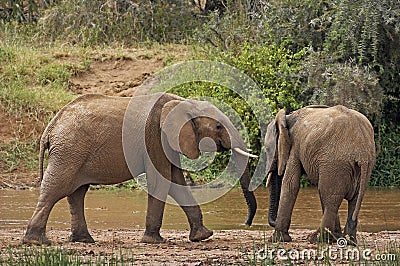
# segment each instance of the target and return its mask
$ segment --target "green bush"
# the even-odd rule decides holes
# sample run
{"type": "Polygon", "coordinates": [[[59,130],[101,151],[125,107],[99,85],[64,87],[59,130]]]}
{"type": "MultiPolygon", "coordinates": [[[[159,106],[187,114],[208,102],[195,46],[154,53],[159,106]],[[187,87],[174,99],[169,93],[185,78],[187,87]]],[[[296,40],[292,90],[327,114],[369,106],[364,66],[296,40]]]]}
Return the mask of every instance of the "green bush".
{"type": "Polygon", "coordinates": [[[38,21],[38,31],[37,36],[46,41],[51,41],[62,40],[73,44],[77,43],[85,45],[98,45],[114,43],[118,43],[132,45],[145,42],[176,43],[186,42],[191,39],[194,31],[202,22],[201,17],[196,16],[191,10],[191,5],[185,1],[140,1],[139,3],[130,1],[109,1],[105,0],[87,1],[74,0],[72,1],[63,1],[59,4],[47,9],[38,21]]]}
{"type": "Polygon", "coordinates": [[[0,4],[0,21],[11,21],[15,20],[19,22],[31,22],[36,20],[39,15],[39,11],[37,1],[33,0],[9,0],[7,1],[2,1],[0,4]]]}
{"type": "Polygon", "coordinates": [[[300,98],[301,88],[300,77],[297,73],[299,72],[299,68],[304,56],[305,50],[295,53],[293,53],[284,47],[284,45],[279,45],[275,43],[260,45],[255,45],[245,42],[239,51],[235,52],[223,52],[215,58],[229,64],[241,70],[254,80],[260,87],[273,113],[277,113],[280,109],[284,108],[288,111],[296,110],[302,107],[302,103],[300,98]]]}
{"type": "Polygon", "coordinates": [[[302,93],[303,101],[309,104],[322,104],[331,106],[340,104],[352,109],[357,110],[365,115],[376,125],[380,122],[382,109],[381,108],[384,95],[377,76],[375,72],[366,67],[362,67],[353,63],[342,63],[334,61],[331,56],[324,53],[318,53],[310,51],[302,66],[301,72],[307,82],[303,88],[302,93]]]}
{"type": "Polygon", "coordinates": [[[369,183],[370,186],[387,187],[400,187],[400,125],[390,124],[385,122],[380,125],[379,130],[375,138],[377,146],[378,151],[374,169],[369,183]]]}
{"type": "Polygon", "coordinates": [[[400,101],[400,2],[388,0],[370,0],[350,1],[346,0],[334,1],[311,0],[295,1],[286,0],[270,2],[262,13],[266,15],[262,27],[279,43],[287,42],[289,47],[296,51],[308,46],[315,51],[321,51],[330,56],[332,64],[345,64],[349,67],[361,69],[365,67],[369,68],[369,72],[378,79],[384,93],[382,110],[383,116],[397,123],[400,123],[400,116],[398,109],[400,101]]]}

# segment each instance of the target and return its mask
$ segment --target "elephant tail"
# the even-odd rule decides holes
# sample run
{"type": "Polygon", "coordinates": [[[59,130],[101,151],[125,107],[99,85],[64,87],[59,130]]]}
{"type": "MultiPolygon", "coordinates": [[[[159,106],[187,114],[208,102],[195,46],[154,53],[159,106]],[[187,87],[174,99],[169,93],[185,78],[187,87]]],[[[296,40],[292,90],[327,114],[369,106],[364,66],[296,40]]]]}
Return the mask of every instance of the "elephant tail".
{"type": "Polygon", "coordinates": [[[62,112],[65,107],[57,113],[49,123],[45,129],[41,137],[39,147],[39,163],[40,179],[40,183],[42,182],[44,175],[44,159],[45,151],[50,149],[50,144],[49,135],[52,130],[55,126],[56,122],[59,118],[60,117],[62,112]]]}
{"type": "Polygon", "coordinates": [[[42,136],[41,140],[40,141],[39,161],[40,180],[40,184],[42,182],[44,174],[44,165],[43,167],[44,161],[44,155],[46,150],[49,149],[49,140],[46,133],[47,133],[47,129],[42,136]]]}
{"type": "Polygon", "coordinates": [[[373,164],[372,166],[370,162],[358,162],[358,166],[359,165],[361,169],[360,174],[360,184],[356,205],[354,211],[352,215],[352,219],[354,222],[357,218],[360,210],[363,197],[365,193],[368,183],[372,170],[373,164]]]}

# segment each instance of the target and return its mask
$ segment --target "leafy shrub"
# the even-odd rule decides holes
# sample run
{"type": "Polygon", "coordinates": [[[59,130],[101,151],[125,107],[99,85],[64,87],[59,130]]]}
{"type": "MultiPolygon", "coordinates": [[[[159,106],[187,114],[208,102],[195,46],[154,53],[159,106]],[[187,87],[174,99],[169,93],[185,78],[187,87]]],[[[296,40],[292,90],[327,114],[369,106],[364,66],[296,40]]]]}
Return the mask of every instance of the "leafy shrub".
{"type": "Polygon", "coordinates": [[[361,67],[356,64],[335,62],[331,57],[323,53],[310,52],[302,67],[302,72],[307,83],[302,92],[304,102],[311,104],[323,104],[331,106],[339,104],[359,111],[375,122],[379,124],[381,116],[381,104],[383,100],[383,91],[379,83],[379,79],[373,71],[372,72],[366,67],[361,67]]]}
{"type": "Polygon", "coordinates": [[[370,180],[369,185],[373,186],[388,187],[400,187],[400,125],[390,124],[385,122],[380,125],[379,131],[375,139],[378,147],[378,152],[377,157],[372,175],[370,180]]]}
{"type": "Polygon", "coordinates": [[[16,20],[20,22],[31,22],[36,20],[39,15],[39,13],[37,1],[33,0],[10,0],[8,1],[3,1],[0,4],[0,21],[9,21],[16,20]]]}
{"type": "Polygon", "coordinates": [[[211,53],[223,51],[236,53],[235,52],[241,51],[243,43],[248,42],[255,44],[261,44],[269,40],[268,30],[265,32],[263,20],[258,18],[253,19],[254,12],[249,12],[244,5],[245,1],[229,1],[226,11],[223,16],[220,16],[216,13],[210,13],[202,26],[196,32],[195,36],[201,44],[206,44],[205,48],[210,48],[211,53]]]}
{"type": "Polygon", "coordinates": [[[393,121],[400,122],[400,116],[398,113],[398,107],[400,103],[400,12],[400,2],[387,0],[376,0],[372,1],[366,0],[360,1],[341,1],[335,8],[335,16],[324,43],[324,50],[341,60],[347,60],[353,58],[363,65],[368,65],[375,70],[385,93],[383,111],[385,116],[393,121]]]}
{"type": "Polygon", "coordinates": [[[382,111],[384,116],[396,123],[400,123],[400,115],[397,111],[400,101],[400,2],[388,0],[369,0],[351,1],[347,0],[333,1],[312,0],[294,1],[286,0],[270,2],[262,12],[264,16],[263,28],[279,43],[290,41],[288,47],[297,51],[309,45],[314,51],[320,51],[330,55],[332,63],[336,64],[345,63],[347,69],[354,67],[360,69],[368,67],[368,72],[377,78],[384,92],[382,111]]]}
{"type": "Polygon", "coordinates": [[[194,15],[191,11],[191,6],[185,1],[140,1],[140,3],[129,1],[109,1],[105,0],[87,1],[74,0],[72,1],[64,1],[57,5],[46,10],[43,16],[39,20],[38,25],[40,30],[38,33],[43,39],[53,41],[63,39],[72,43],[81,43],[85,45],[107,44],[111,43],[134,44],[149,41],[162,42],[184,42],[190,38],[194,30],[201,22],[201,18],[194,15]]]}
{"type": "Polygon", "coordinates": [[[255,45],[245,42],[240,50],[235,53],[223,52],[216,58],[241,70],[253,79],[260,87],[273,113],[277,113],[280,109],[284,108],[288,111],[296,110],[302,107],[302,103],[300,98],[301,84],[297,73],[304,55],[305,50],[295,53],[293,53],[284,47],[284,45],[279,45],[275,43],[260,45],[255,45]]]}
{"type": "Polygon", "coordinates": [[[314,0],[306,0],[298,1],[284,0],[282,1],[271,1],[260,10],[261,14],[260,16],[264,18],[263,27],[264,31],[268,32],[270,37],[279,43],[286,42],[290,48],[296,51],[303,49],[304,47],[311,46],[317,49],[321,47],[325,40],[327,32],[331,26],[333,17],[335,13],[334,6],[336,1],[314,0]]]}

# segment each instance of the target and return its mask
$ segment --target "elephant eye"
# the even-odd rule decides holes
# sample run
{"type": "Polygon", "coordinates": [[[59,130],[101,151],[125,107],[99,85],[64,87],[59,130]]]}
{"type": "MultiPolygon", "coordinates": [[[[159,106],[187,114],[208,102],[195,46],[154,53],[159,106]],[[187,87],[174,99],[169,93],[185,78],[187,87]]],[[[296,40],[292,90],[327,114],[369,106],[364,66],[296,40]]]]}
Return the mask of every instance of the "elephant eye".
{"type": "Polygon", "coordinates": [[[216,129],[219,130],[223,129],[222,128],[221,122],[220,124],[219,121],[216,125],[216,129]]]}

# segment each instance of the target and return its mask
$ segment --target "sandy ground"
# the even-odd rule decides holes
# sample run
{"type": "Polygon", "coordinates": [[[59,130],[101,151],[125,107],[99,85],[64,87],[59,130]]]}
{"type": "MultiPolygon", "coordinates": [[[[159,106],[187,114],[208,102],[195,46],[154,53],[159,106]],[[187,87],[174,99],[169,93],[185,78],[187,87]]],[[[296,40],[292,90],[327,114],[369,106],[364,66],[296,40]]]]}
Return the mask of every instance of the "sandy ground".
{"type": "MultiPolygon", "coordinates": [[[[149,244],[139,243],[144,230],[91,230],[92,235],[97,242],[93,244],[68,242],[69,230],[49,229],[48,236],[52,241],[54,246],[66,250],[70,254],[77,253],[83,259],[94,261],[99,257],[120,256],[122,252],[124,258],[135,264],[192,265],[241,264],[248,264],[254,257],[255,250],[258,263],[264,259],[262,249],[267,245],[268,254],[275,250],[272,254],[275,261],[281,263],[288,262],[287,257],[296,250],[300,252],[308,250],[317,252],[319,246],[307,243],[306,236],[313,231],[307,230],[296,230],[290,231],[294,242],[278,245],[269,243],[263,240],[271,235],[273,231],[234,230],[214,231],[214,235],[208,240],[195,243],[188,241],[188,231],[182,230],[162,230],[161,234],[168,240],[163,244],[149,244]],[[278,249],[285,249],[287,253],[278,254],[278,249]]],[[[400,231],[394,232],[385,231],[377,233],[359,233],[359,256],[362,257],[363,251],[367,252],[366,258],[375,259],[376,253],[389,255],[388,247],[392,244],[400,241],[400,231]]],[[[9,249],[16,251],[19,247],[24,231],[19,229],[7,230],[2,229],[0,233],[0,249],[3,257],[9,256],[9,249]]],[[[330,246],[320,246],[319,249],[331,250],[331,263],[336,264],[347,264],[348,260],[340,253],[340,248],[336,243],[330,246]]],[[[291,260],[296,264],[303,264],[304,260],[299,255],[299,259],[291,260]]],[[[348,250],[354,250],[351,246],[348,250]]],[[[400,258],[396,257],[398,263],[400,258]]]]}

